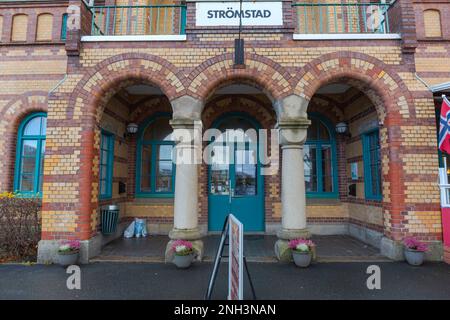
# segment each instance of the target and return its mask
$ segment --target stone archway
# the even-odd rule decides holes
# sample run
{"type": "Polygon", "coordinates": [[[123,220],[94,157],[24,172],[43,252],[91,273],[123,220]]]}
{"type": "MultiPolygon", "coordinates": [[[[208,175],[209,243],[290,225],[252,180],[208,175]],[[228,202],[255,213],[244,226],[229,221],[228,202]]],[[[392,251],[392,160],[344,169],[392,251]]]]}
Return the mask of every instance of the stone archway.
{"type": "Polygon", "coordinates": [[[408,190],[409,180],[413,180],[404,169],[404,162],[399,155],[405,152],[405,134],[403,130],[408,127],[408,119],[415,117],[414,99],[402,79],[386,65],[375,58],[358,53],[345,52],[337,54],[327,54],[307,64],[297,78],[298,82],[293,92],[309,101],[319,88],[330,83],[343,82],[355,87],[366,94],[372,102],[376,110],[380,126],[380,134],[383,186],[382,192],[383,196],[382,204],[384,223],[384,237],[381,243],[381,253],[395,259],[401,258],[400,240],[410,233],[407,213],[411,206],[408,200],[408,190]]]}

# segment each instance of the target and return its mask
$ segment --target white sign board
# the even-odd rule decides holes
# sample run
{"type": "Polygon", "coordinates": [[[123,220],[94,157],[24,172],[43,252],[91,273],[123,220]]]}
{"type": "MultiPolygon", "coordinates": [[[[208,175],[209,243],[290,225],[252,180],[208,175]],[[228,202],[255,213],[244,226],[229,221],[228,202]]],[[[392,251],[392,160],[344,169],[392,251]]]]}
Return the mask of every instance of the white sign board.
{"type": "Polygon", "coordinates": [[[242,2],[242,11],[239,2],[196,2],[196,26],[239,26],[241,17],[243,26],[283,26],[283,21],[282,2],[242,2]]]}
{"type": "Polygon", "coordinates": [[[231,213],[229,216],[229,267],[228,282],[229,280],[228,300],[243,300],[243,226],[241,222],[234,216],[231,213]]]}

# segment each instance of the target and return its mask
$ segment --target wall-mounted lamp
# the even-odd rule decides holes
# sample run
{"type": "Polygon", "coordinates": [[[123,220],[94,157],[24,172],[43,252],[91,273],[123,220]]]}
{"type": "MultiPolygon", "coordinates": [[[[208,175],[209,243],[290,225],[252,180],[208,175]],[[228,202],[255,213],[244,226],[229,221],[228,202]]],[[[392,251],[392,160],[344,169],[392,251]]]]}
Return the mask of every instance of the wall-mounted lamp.
{"type": "Polygon", "coordinates": [[[335,129],[338,134],[340,134],[345,135],[350,137],[351,136],[349,132],[348,124],[344,122],[340,122],[336,125],[335,129]]]}
{"type": "Polygon", "coordinates": [[[130,136],[137,133],[138,131],[138,125],[135,123],[129,123],[126,128],[126,132],[125,136],[130,136]]]}

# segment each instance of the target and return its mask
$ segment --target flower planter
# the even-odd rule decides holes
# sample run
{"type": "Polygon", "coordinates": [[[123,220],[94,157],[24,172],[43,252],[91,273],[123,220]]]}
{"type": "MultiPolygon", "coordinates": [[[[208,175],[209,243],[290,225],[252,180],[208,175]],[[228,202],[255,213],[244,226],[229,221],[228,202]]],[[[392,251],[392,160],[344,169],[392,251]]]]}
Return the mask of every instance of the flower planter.
{"type": "Polygon", "coordinates": [[[293,250],[292,249],[292,254],[295,265],[299,267],[303,267],[304,268],[309,266],[312,260],[312,256],[311,252],[301,252],[293,250]]]}
{"type": "Polygon", "coordinates": [[[404,253],[405,258],[407,262],[411,265],[415,266],[419,266],[423,264],[424,258],[425,253],[423,251],[419,251],[411,249],[405,248],[404,253]]]}
{"type": "Polygon", "coordinates": [[[193,253],[186,255],[179,255],[175,254],[173,259],[173,263],[179,268],[186,269],[184,268],[189,268],[193,261],[195,257],[195,254],[193,253]]]}
{"type": "Polygon", "coordinates": [[[58,252],[58,263],[62,266],[66,267],[67,266],[73,265],[77,263],[79,255],[79,251],[77,250],[78,251],[74,251],[66,253],[62,253],[58,252]]]}

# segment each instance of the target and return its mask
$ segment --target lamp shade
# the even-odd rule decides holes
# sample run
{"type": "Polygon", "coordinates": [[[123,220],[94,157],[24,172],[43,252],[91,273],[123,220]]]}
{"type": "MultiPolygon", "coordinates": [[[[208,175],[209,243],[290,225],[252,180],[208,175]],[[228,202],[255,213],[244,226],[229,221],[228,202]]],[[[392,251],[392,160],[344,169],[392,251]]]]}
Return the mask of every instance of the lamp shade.
{"type": "Polygon", "coordinates": [[[335,129],[337,133],[342,134],[346,133],[348,129],[348,125],[345,122],[341,122],[337,124],[335,129]]]}
{"type": "Polygon", "coordinates": [[[129,123],[126,128],[128,133],[130,134],[134,134],[137,133],[138,129],[138,125],[135,123],[129,123]]]}

